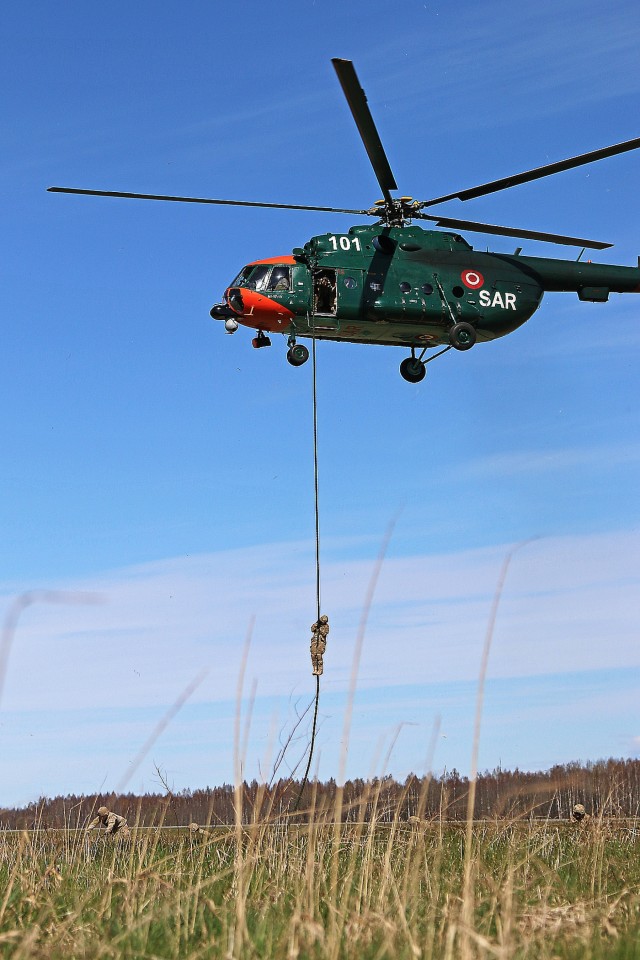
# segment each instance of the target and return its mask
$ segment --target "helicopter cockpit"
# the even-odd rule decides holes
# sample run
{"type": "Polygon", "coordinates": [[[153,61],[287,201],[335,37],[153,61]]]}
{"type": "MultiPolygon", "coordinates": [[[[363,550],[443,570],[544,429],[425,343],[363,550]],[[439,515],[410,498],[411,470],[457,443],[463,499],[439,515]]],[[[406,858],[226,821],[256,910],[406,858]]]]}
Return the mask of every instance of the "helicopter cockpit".
{"type": "Polygon", "coordinates": [[[230,287],[239,287],[264,293],[289,290],[291,286],[291,266],[280,264],[250,264],[245,266],[233,281],[230,287]]]}

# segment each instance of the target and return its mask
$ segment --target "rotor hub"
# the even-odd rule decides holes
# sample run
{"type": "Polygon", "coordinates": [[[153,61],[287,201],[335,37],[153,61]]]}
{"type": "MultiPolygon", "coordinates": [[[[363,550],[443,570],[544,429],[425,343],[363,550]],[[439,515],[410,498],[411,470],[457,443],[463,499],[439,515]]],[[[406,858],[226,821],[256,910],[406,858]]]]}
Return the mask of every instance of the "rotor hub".
{"type": "Polygon", "coordinates": [[[418,203],[411,196],[377,201],[368,213],[373,216],[379,217],[382,224],[391,227],[402,227],[411,222],[412,217],[417,213],[417,209],[418,203]]]}

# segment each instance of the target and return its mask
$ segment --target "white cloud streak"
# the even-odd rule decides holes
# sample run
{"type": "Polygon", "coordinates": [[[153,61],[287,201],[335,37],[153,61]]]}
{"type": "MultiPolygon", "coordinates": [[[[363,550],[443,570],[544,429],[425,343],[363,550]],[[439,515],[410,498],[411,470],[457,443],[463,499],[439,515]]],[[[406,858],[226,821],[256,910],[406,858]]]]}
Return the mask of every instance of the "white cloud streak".
{"type": "MultiPolygon", "coordinates": [[[[108,602],[99,608],[29,608],[19,622],[5,687],[4,710],[149,706],[165,708],[200,668],[210,672],[195,696],[196,702],[232,702],[249,617],[257,616],[247,673],[248,681],[256,677],[260,696],[288,696],[293,690],[307,690],[309,627],[314,617],[313,551],[310,544],[286,543],[145,564],[54,587],[99,592],[108,602]]],[[[639,665],[637,636],[640,536],[634,531],[543,539],[517,553],[510,570],[498,618],[489,676],[518,677],[575,670],[639,665]]],[[[475,679],[481,644],[499,569],[506,545],[451,554],[390,557],[384,563],[369,620],[359,686],[384,687],[475,679]]],[[[323,565],[323,606],[332,619],[324,681],[328,690],[344,691],[347,687],[352,651],[373,560],[340,561],[334,557],[323,565]]]]}
{"type": "Polygon", "coordinates": [[[586,446],[582,448],[573,448],[526,450],[506,453],[472,461],[458,468],[459,475],[482,479],[494,476],[530,476],[543,473],[559,472],[567,470],[586,469],[590,471],[600,471],[640,463],[640,445],[625,442],[586,446]]]}

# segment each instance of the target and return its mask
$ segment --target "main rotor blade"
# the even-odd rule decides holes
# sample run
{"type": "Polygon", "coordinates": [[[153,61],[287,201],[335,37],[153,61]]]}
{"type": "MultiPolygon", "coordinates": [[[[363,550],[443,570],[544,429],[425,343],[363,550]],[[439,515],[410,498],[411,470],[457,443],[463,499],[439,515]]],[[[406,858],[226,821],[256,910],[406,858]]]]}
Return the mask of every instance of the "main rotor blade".
{"type": "Polygon", "coordinates": [[[352,61],[334,58],[332,62],[368,155],[370,161],[386,202],[390,204],[392,199],[389,191],[398,189],[369,108],[366,96],[359,82],[352,61]]]}
{"type": "Polygon", "coordinates": [[[241,206],[314,211],[360,215],[368,215],[371,211],[362,209],[347,209],[322,206],[286,204],[277,203],[257,202],[162,195],[143,194],[128,192],[96,190],[60,187],[55,186],[47,188],[48,192],[133,199],[224,205],[237,205],[241,206]]]}
{"type": "Polygon", "coordinates": [[[435,222],[437,226],[457,228],[470,231],[526,239],[551,242],[560,244],[577,246],[600,250],[611,247],[613,244],[580,238],[508,227],[463,220],[412,213],[410,216],[435,222]]]}
{"type": "Polygon", "coordinates": [[[416,206],[420,209],[452,199],[459,199],[463,201],[503,190],[520,184],[538,179],[566,170],[611,156],[636,149],[640,146],[640,137],[564,160],[549,164],[518,174],[506,177],[455,193],[421,202],[416,206]]]}

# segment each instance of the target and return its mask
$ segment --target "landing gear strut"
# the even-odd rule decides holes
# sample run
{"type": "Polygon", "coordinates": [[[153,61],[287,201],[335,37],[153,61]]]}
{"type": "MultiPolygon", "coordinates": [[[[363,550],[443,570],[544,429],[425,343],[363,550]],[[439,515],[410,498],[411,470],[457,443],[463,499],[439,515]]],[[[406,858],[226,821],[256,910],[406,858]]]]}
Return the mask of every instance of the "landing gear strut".
{"type": "Polygon", "coordinates": [[[450,344],[424,361],[422,359],[427,351],[428,347],[422,349],[419,357],[415,357],[415,347],[411,347],[411,357],[407,358],[401,362],[400,367],[401,376],[406,380],[413,383],[420,382],[426,376],[426,364],[441,356],[453,348],[450,344]]]}

